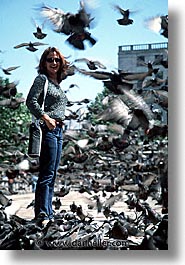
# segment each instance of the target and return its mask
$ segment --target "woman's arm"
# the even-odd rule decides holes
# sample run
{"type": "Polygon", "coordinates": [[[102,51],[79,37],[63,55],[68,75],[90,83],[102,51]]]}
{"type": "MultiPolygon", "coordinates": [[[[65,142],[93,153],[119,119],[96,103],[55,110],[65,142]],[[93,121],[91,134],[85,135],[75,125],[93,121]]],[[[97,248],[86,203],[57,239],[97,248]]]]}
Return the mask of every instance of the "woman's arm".
{"type": "Polygon", "coordinates": [[[35,79],[32,86],[31,87],[29,92],[27,96],[26,103],[26,104],[32,115],[33,115],[38,119],[39,119],[44,115],[44,111],[41,107],[43,102],[44,88],[46,80],[46,77],[43,75],[38,75],[35,79]]]}

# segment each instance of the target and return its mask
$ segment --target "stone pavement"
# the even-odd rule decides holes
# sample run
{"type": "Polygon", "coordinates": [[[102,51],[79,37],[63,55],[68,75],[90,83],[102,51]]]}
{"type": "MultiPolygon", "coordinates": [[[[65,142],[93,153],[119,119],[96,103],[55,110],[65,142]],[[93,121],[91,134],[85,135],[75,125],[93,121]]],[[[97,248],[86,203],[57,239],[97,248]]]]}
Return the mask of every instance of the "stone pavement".
{"type": "MultiPolygon", "coordinates": [[[[59,197],[61,201],[62,205],[59,210],[56,210],[56,212],[63,210],[69,211],[70,210],[70,206],[74,201],[77,206],[81,205],[84,213],[94,217],[94,220],[98,220],[101,221],[105,220],[105,216],[102,212],[98,213],[96,207],[92,209],[89,209],[88,205],[89,203],[89,199],[93,197],[92,196],[85,192],[86,193],[80,193],[77,191],[73,191],[72,189],[67,195],[63,197],[59,197]]],[[[33,218],[34,218],[34,212],[33,207],[26,208],[31,203],[34,198],[34,193],[29,193],[23,194],[19,194],[7,196],[7,197],[12,199],[12,205],[7,207],[5,212],[9,215],[15,214],[20,217],[29,220],[33,218]]],[[[111,208],[111,210],[116,211],[119,213],[124,211],[125,214],[131,216],[135,216],[134,210],[132,210],[128,209],[127,205],[124,201],[128,198],[127,197],[123,191],[122,194],[122,199],[119,201],[115,202],[115,203],[111,208]]],[[[161,213],[161,208],[159,205],[155,205],[155,201],[148,197],[147,201],[153,209],[154,209],[158,212],[161,213]]],[[[107,195],[110,196],[111,193],[107,195]]],[[[118,193],[113,193],[114,195],[118,193]]],[[[54,197],[54,201],[55,199],[57,197],[54,197]]]]}

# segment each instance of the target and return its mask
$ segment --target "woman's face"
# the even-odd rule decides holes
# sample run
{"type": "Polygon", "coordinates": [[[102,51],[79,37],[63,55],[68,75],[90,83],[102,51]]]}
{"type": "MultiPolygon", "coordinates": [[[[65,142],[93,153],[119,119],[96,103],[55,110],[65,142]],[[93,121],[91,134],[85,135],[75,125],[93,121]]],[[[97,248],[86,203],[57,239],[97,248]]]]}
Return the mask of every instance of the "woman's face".
{"type": "Polygon", "coordinates": [[[60,67],[61,60],[58,54],[54,51],[55,52],[50,52],[47,57],[46,60],[46,66],[48,74],[48,75],[52,77],[52,76],[56,76],[57,73],[60,67]]]}

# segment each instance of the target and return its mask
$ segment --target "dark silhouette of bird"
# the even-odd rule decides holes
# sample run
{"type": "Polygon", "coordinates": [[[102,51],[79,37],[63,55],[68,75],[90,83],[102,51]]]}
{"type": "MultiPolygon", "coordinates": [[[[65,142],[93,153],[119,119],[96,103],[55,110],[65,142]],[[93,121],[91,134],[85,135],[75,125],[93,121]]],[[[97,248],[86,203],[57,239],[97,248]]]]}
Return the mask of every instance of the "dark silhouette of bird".
{"type": "Polygon", "coordinates": [[[113,8],[119,12],[123,17],[123,18],[117,20],[118,24],[123,26],[127,26],[128,25],[133,24],[134,21],[133,20],[129,18],[130,14],[130,10],[129,9],[125,10],[123,9],[118,5],[114,5],[113,8]]]}
{"type": "Polygon", "coordinates": [[[90,70],[95,70],[99,68],[106,69],[106,65],[105,67],[100,61],[94,60],[90,60],[86,58],[78,58],[80,59],[75,59],[74,63],[75,62],[83,62],[87,64],[87,65],[90,70]]]}
{"type": "Polygon", "coordinates": [[[52,204],[55,206],[55,210],[59,210],[62,205],[60,198],[55,198],[57,199],[53,200],[52,204]]]}
{"type": "Polygon", "coordinates": [[[103,81],[104,85],[105,86],[111,91],[115,94],[123,94],[122,89],[132,90],[134,83],[135,85],[137,81],[143,80],[148,76],[152,75],[152,73],[156,73],[160,69],[158,68],[153,68],[152,63],[147,63],[148,71],[144,72],[138,72],[140,73],[134,72],[126,72],[122,70],[118,70],[118,73],[114,71],[109,72],[103,71],[87,71],[84,69],[77,68],[76,70],[81,74],[103,81]]]}
{"type": "Polygon", "coordinates": [[[160,137],[164,138],[168,136],[168,125],[163,125],[165,126],[159,125],[154,125],[153,128],[149,129],[146,131],[146,135],[150,138],[153,138],[157,136],[162,136],[160,137]]]}
{"type": "Polygon", "coordinates": [[[78,72],[81,74],[86,75],[95,79],[103,81],[104,85],[105,86],[111,91],[115,94],[122,94],[122,89],[129,89],[129,90],[133,88],[133,85],[135,81],[134,82],[131,80],[125,80],[122,76],[123,72],[119,73],[117,73],[114,71],[109,72],[103,71],[86,71],[85,69],[81,69],[77,68],[77,72],[78,72]]]}
{"type": "Polygon", "coordinates": [[[103,135],[103,136],[98,138],[96,142],[96,146],[98,150],[104,151],[108,151],[108,150],[112,149],[113,145],[111,140],[110,140],[108,135],[103,135]]]}
{"type": "Polygon", "coordinates": [[[108,217],[112,216],[111,215],[111,211],[109,206],[104,206],[103,211],[104,216],[108,219],[108,217]]]}
{"type": "Polygon", "coordinates": [[[31,207],[34,208],[35,204],[35,200],[32,200],[31,203],[28,204],[26,208],[27,208],[27,209],[31,207]]]}
{"type": "Polygon", "coordinates": [[[1,94],[6,98],[8,98],[15,97],[17,93],[17,88],[16,86],[14,87],[6,90],[1,94]]]}
{"type": "Polygon", "coordinates": [[[54,195],[58,197],[62,197],[66,196],[69,192],[70,190],[70,186],[68,187],[65,185],[61,187],[59,191],[55,191],[54,194],[54,195]]]}
{"type": "Polygon", "coordinates": [[[82,184],[81,184],[78,191],[80,193],[85,193],[86,192],[90,195],[92,195],[91,191],[89,187],[85,186],[82,184]]]}
{"type": "Polygon", "coordinates": [[[78,207],[75,203],[74,200],[73,202],[70,206],[70,210],[74,213],[76,212],[78,207]]]}
{"type": "Polygon", "coordinates": [[[162,86],[163,84],[165,85],[167,81],[166,77],[165,79],[162,79],[158,77],[158,76],[154,74],[155,75],[149,76],[148,76],[143,80],[142,85],[142,89],[144,89],[144,90],[148,88],[148,86],[151,90],[151,86],[153,88],[162,86]]]}
{"type": "Polygon", "coordinates": [[[74,47],[81,50],[84,50],[85,48],[84,42],[85,40],[88,41],[91,46],[95,45],[97,41],[92,37],[91,38],[91,33],[90,33],[86,31],[85,31],[81,33],[74,33],[67,38],[66,41],[67,42],[73,46],[74,47]]]}
{"type": "Polygon", "coordinates": [[[159,33],[160,34],[166,38],[168,38],[168,15],[155,15],[157,16],[146,18],[148,19],[145,19],[144,23],[147,28],[155,32],[155,33],[159,33]]]}
{"type": "Polygon", "coordinates": [[[133,81],[133,80],[137,81],[141,80],[142,82],[147,76],[151,76],[153,72],[155,75],[159,70],[159,68],[153,68],[153,66],[151,62],[146,63],[148,64],[143,64],[147,66],[148,70],[145,72],[137,72],[139,73],[135,72],[136,73],[130,72],[126,72],[122,70],[120,70],[118,71],[121,76],[123,81],[133,81]]]}
{"type": "Polygon", "coordinates": [[[80,8],[78,12],[74,14],[70,12],[65,13],[64,11],[58,8],[53,8],[46,6],[42,6],[40,11],[42,15],[48,19],[55,27],[54,31],[60,33],[62,33],[66,35],[70,35],[68,39],[66,41],[74,47],[81,50],[84,50],[85,48],[83,41],[88,40],[91,45],[95,45],[96,41],[86,29],[86,28],[90,28],[91,21],[95,18],[91,18],[91,15],[88,13],[86,11],[85,5],[83,1],[80,1],[80,8]]]}
{"type": "Polygon", "coordinates": [[[80,0],[80,8],[78,12],[74,14],[70,12],[65,12],[62,10],[58,8],[52,8],[48,6],[42,6],[40,10],[42,16],[46,17],[55,27],[54,31],[68,35],[75,33],[83,33],[85,28],[89,28],[91,23],[91,21],[95,18],[91,18],[90,14],[86,12],[84,2],[80,0]]]}
{"type": "Polygon", "coordinates": [[[68,76],[72,76],[76,73],[76,69],[75,65],[72,64],[70,65],[69,66],[66,70],[66,71],[61,73],[62,80],[66,79],[68,76]]]}
{"type": "Polygon", "coordinates": [[[42,31],[44,23],[43,22],[42,26],[40,26],[36,23],[34,19],[32,19],[32,21],[36,29],[36,32],[33,32],[33,35],[38,39],[42,39],[46,37],[48,35],[46,33],[42,33],[44,32],[42,31]]]}
{"type": "Polygon", "coordinates": [[[79,218],[83,221],[85,220],[86,216],[84,213],[81,205],[79,205],[76,210],[76,213],[79,218]]]}
{"type": "Polygon", "coordinates": [[[153,65],[160,64],[165,68],[167,69],[168,67],[168,50],[166,49],[165,51],[166,55],[164,58],[163,54],[161,54],[154,60],[153,65]]]}
{"type": "Polygon", "coordinates": [[[1,66],[2,71],[7,75],[11,75],[11,71],[12,71],[20,67],[21,66],[11,66],[13,67],[3,68],[1,66]]]}
{"type": "Polygon", "coordinates": [[[26,47],[26,49],[32,52],[34,52],[39,49],[35,48],[35,46],[47,45],[49,45],[44,43],[38,42],[31,42],[27,43],[22,43],[13,47],[16,49],[23,47],[26,47]]]}
{"type": "Polygon", "coordinates": [[[124,225],[120,224],[122,223],[118,221],[120,220],[116,221],[115,221],[112,228],[110,228],[109,232],[110,238],[125,240],[128,238],[128,231],[124,225]]]}
{"type": "Polygon", "coordinates": [[[73,83],[74,84],[70,84],[67,90],[64,90],[64,93],[66,93],[70,91],[70,89],[75,87],[79,88],[79,86],[78,85],[73,83]]]}
{"type": "Polygon", "coordinates": [[[125,137],[125,134],[124,136],[116,137],[112,139],[113,146],[114,146],[116,147],[118,151],[122,151],[123,150],[129,146],[129,143],[127,139],[129,137],[125,137]]]}
{"type": "Polygon", "coordinates": [[[11,82],[11,83],[3,85],[1,85],[0,90],[0,95],[5,96],[3,97],[8,98],[15,97],[17,93],[17,87],[16,87],[18,83],[19,82],[11,82]]]}

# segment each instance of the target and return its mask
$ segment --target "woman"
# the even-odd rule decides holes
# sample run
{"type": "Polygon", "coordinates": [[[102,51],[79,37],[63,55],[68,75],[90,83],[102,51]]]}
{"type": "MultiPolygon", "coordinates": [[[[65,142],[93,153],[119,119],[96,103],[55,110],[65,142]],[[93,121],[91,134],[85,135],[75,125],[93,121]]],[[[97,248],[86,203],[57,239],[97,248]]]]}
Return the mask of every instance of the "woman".
{"type": "Polygon", "coordinates": [[[57,48],[53,47],[49,47],[42,54],[38,68],[38,73],[29,92],[26,100],[26,104],[30,111],[36,118],[41,120],[42,136],[41,151],[39,160],[40,166],[35,195],[35,220],[43,216],[43,225],[47,224],[51,220],[53,219],[52,200],[54,189],[54,185],[58,167],[59,166],[62,150],[62,127],[65,116],[65,109],[67,101],[67,97],[60,87],[61,82],[69,65],[69,64],[57,48]],[[48,79],[48,85],[44,105],[44,111],[41,107],[43,100],[45,80],[48,79]]]}

